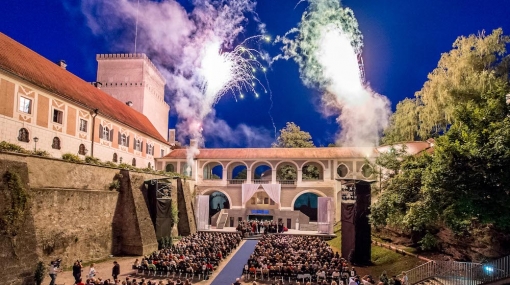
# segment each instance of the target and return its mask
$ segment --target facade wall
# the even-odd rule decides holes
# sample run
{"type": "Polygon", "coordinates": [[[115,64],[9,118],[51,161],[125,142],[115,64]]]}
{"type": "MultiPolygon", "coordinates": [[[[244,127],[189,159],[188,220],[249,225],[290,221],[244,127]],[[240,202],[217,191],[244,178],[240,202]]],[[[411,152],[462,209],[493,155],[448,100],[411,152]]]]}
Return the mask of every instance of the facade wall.
{"type": "Polygon", "coordinates": [[[66,153],[78,154],[81,143],[86,147],[86,155],[92,155],[92,133],[94,128],[94,141],[93,156],[105,161],[112,161],[114,153],[123,158],[123,162],[130,164],[135,157],[137,167],[145,168],[150,164],[154,166],[154,158],[161,154],[160,150],[164,149],[168,154],[169,146],[153,139],[133,129],[98,115],[94,118],[90,111],[74,103],[67,101],[44,90],[4,74],[0,73],[0,98],[2,102],[0,109],[0,141],[5,141],[19,145],[26,149],[33,150],[37,145],[37,149],[49,152],[51,156],[59,158],[66,153]],[[119,132],[124,133],[132,139],[136,137],[144,142],[144,148],[142,152],[133,151],[133,141],[130,142],[130,147],[119,146],[119,132]],[[114,132],[111,141],[100,138],[101,134],[99,127],[107,126],[114,132]],[[31,100],[31,105],[28,112],[21,111],[20,98],[25,98],[31,100]],[[28,142],[18,140],[19,130],[24,127],[29,133],[28,142]],[[147,155],[146,150],[146,142],[154,146],[154,155],[147,155]],[[54,111],[62,111],[60,123],[54,123],[54,111]],[[60,149],[52,148],[53,141],[56,136],[60,141],[60,149]],[[88,122],[86,131],[80,130],[80,120],[88,122]],[[38,143],[35,142],[34,137],[38,137],[38,143]]]}
{"type": "Polygon", "coordinates": [[[164,138],[168,138],[168,117],[170,109],[169,105],[164,100],[164,91],[165,81],[157,69],[145,54],[101,54],[96,57],[98,64],[97,81],[102,83],[101,89],[112,96],[123,102],[132,101],[132,108],[145,115],[152,123],[164,138]]]}

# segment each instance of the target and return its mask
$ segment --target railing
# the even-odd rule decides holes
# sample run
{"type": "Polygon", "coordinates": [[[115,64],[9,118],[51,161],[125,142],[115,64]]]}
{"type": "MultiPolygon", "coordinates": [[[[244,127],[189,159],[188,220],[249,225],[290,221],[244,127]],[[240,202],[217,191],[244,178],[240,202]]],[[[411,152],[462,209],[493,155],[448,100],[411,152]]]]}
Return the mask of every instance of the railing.
{"type": "Polygon", "coordinates": [[[272,184],[272,181],[271,180],[263,179],[253,179],[252,182],[254,184],[272,184]]]}
{"type": "Polygon", "coordinates": [[[240,185],[245,183],[246,181],[246,179],[229,179],[227,180],[229,185],[240,185]]]}
{"type": "Polygon", "coordinates": [[[474,272],[476,275],[477,279],[484,283],[491,282],[506,278],[510,278],[510,255],[502,258],[489,262],[478,265],[474,270],[474,272]]]}
{"type": "Polygon", "coordinates": [[[497,260],[481,264],[479,263],[460,262],[450,261],[431,261],[407,271],[408,280],[410,284],[416,284],[423,281],[434,278],[446,284],[453,285],[476,285],[495,281],[506,278],[510,278],[510,255],[497,260]]]}
{"type": "Polygon", "coordinates": [[[296,180],[278,180],[277,182],[282,185],[296,185],[296,180]]]}

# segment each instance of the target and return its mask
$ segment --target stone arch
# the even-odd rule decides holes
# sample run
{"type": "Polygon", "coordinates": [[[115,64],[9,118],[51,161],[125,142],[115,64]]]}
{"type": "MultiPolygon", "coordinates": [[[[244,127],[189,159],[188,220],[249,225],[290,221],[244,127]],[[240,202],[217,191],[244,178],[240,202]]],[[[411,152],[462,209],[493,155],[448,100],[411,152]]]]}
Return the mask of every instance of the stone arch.
{"type": "Polygon", "coordinates": [[[304,167],[308,165],[312,165],[318,168],[319,176],[317,180],[324,180],[324,175],[325,167],[323,163],[319,161],[313,160],[309,160],[301,164],[301,168],[302,174],[303,175],[302,180],[316,180],[314,179],[305,179],[305,174],[304,167]]]}
{"type": "Polygon", "coordinates": [[[215,188],[207,188],[209,189],[202,190],[200,193],[200,195],[207,195],[211,194],[215,192],[219,192],[223,194],[227,197],[230,206],[230,210],[233,207],[232,200],[228,193],[222,190],[215,188]]]}
{"type": "Polygon", "coordinates": [[[235,160],[237,161],[233,161],[229,162],[226,166],[227,172],[227,179],[234,179],[233,175],[233,171],[236,167],[241,166],[242,166],[246,167],[246,171],[248,169],[248,165],[243,161],[235,160]]]}
{"type": "Polygon", "coordinates": [[[261,160],[259,161],[255,161],[255,162],[251,164],[250,168],[252,173],[252,179],[265,179],[262,177],[258,177],[258,178],[255,176],[267,173],[265,177],[269,177],[269,181],[271,181],[272,171],[274,169],[272,164],[268,161],[265,161],[261,160]],[[264,167],[262,166],[266,166],[270,168],[262,173],[256,173],[256,170],[260,167],[264,167]]]}
{"type": "Polygon", "coordinates": [[[299,168],[298,164],[293,161],[282,161],[275,165],[276,173],[276,178],[278,181],[282,181],[286,183],[286,185],[288,181],[294,181],[294,182],[298,180],[298,172],[299,168]],[[291,166],[294,169],[295,173],[295,178],[293,179],[289,179],[289,176],[293,176],[291,170],[290,172],[290,168],[287,173],[281,169],[287,165],[291,166]],[[288,176],[283,179],[280,177],[283,175],[288,176]]]}
{"type": "Polygon", "coordinates": [[[316,194],[320,197],[327,197],[327,195],[322,192],[318,190],[312,189],[307,189],[309,190],[304,190],[295,195],[295,196],[292,201],[291,206],[293,208],[296,201],[299,197],[300,196],[307,193],[312,193],[316,194]]]}
{"type": "Polygon", "coordinates": [[[220,161],[212,160],[204,163],[202,167],[203,176],[202,178],[206,180],[221,180],[223,177],[223,172],[224,168],[223,164],[220,161]],[[221,173],[219,174],[219,178],[214,178],[212,173],[213,169],[214,169],[219,166],[221,167],[221,173]]]}

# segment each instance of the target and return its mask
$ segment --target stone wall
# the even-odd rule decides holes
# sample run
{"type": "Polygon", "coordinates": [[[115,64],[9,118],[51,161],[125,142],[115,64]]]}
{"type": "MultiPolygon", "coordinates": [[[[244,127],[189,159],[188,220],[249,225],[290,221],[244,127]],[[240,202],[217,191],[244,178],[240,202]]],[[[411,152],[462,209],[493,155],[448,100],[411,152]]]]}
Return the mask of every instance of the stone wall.
{"type": "MultiPolygon", "coordinates": [[[[6,170],[10,169],[19,174],[30,196],[29,201],[30,206],[24,217],[22,230],[13,237],[0,232],[0,256],[4,261],[0,267],[0,284],[12,284],[31,283],[36,263],[40,259],[46,264],[57,258],[62,258],[62,266],[69,267],[76,258],[88,262],[105,258],[111,255],[145,255],[158,249],[154,228],[141,190],[145,181],[162,176],[83,164],[77,164],[55,159],[5,153],[0,153],[0,176],[4,177],[6,170]],[[109,189],[110,183],[116,179],[120,181],[119,189],[109,189]]],[[[2,179],[0,183],[0,212],[2,216],[11,203],[6,186],[2,179]]],[[[190,193],[182,194],[184,198],[177,200],[179,207],[183,204],[186,213],[192,213],[190,206],[190,193]]],[[[196,230],[193,224],[188,230],[191,234],[196,230]]]]}

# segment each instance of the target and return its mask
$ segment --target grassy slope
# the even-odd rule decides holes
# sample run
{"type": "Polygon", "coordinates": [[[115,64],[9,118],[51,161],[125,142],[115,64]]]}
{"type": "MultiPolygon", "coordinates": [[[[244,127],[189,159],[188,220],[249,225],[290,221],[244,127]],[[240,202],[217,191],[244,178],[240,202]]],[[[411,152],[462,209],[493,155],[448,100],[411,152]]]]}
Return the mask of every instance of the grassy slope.
{"type": "MultiPolygon", "coordinates": [[[[424,262],[415,257],[405,256],[388,249],[372,245],[371,259],[374,265],[361,268],[359,267],[355,269],[360,276],[368,275],[372,275],[376,281],[383,271],[387,272],[388,276],[399,275],[403,270],[408,270],[419,265],[424,263],[424,262]]],[[[334,226],[334,231],[337,236],[327,243],[336,251],[341,251],[341,232],[340,223],[334,226]]]]}

